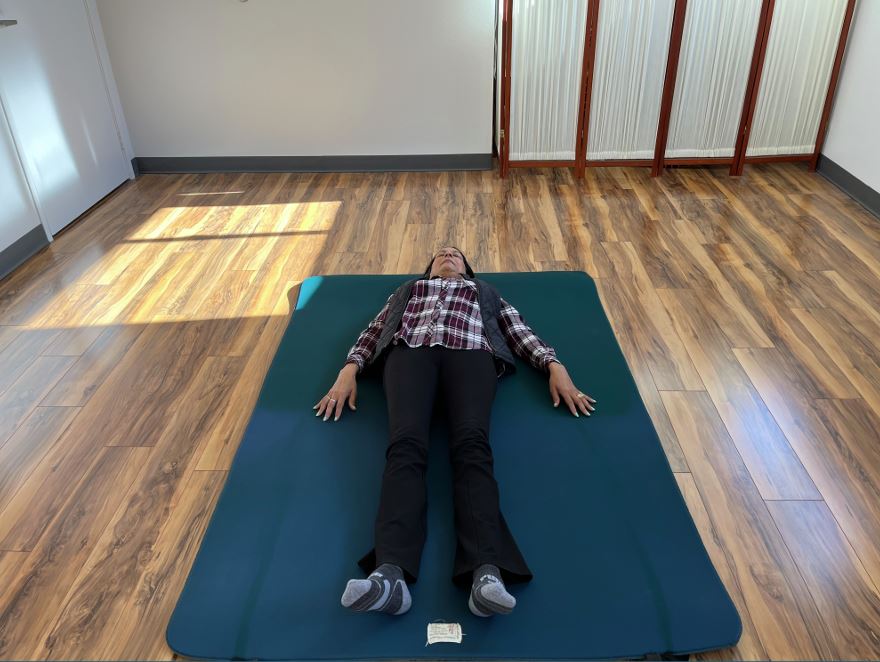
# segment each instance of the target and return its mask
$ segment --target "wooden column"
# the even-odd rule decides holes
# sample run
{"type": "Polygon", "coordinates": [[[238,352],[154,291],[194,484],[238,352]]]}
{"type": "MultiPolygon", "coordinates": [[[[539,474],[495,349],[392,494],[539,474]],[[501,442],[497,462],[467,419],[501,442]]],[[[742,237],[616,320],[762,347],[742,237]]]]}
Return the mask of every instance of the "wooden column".
{"type": "Polygon", "coordinates": [[[507,176],[509,168],[509,139],[510,117],[510,80],[512,41],[512,29],[511,25],[513,0],[500,0],[503,5],[501,31],[502,35],[501,94],[500,104],[501,128],[499,144],[499,171],[502,178],[507,176]]]}
{"type": "Polygon", "coordinates": [[[659,176],[663,170],[669,125],[676,81],[687,6],[687,0],[676,0],[672,22],[670,41],[667,62],[658,126],[652,171],[652,177],[659,176]]]}
{"type": "Polygon", "coordinates": [[[600,0],[586,0],[588,4],[587,22],[585,32],[584,54],[582,64],[582,71],[580,95],[581,102],[579,108],[577,136],[575,178],[581,178],[585,176],[587,146],[588,142],[590,111],[591,98],[593,79],[600,0]]]}
{"type": "Polygon", "coordinates": [[[760,83],[775,3],[775,0],[763,0],[749,77],[747,85],[735,149],[734,159],[730,169],[730,176],[738,176],[742,174],[751,125],[757,100],[760,83]]]}
{"type": "Polygon", "coordinates": [[[809,171],[816,171],[819,157],[826,135],[829,120],[844,54],[855,7],[855,0],[848,0],[848,2],[843,20],[832,72],[820,122],[814,151],[809,163],[809,171]]]}

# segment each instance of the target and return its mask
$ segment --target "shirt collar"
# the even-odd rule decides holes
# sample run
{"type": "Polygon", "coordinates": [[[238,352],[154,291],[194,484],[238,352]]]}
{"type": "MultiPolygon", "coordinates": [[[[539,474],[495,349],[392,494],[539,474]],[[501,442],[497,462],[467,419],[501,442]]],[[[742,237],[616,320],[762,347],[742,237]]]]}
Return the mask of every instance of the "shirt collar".
{"type": "MultiPolygon", "coordinates": [[[[445,280],[460,280],[466,282],[473,282],[473,278],[466,275],[461,275],[463,276],[459,279],[450,278],[445,280]]],[[[421,280],[431,281],[430,280],[440,279],[443,280],[442,276],[438,275],[433,277],[425,277],[421,280]]]]}

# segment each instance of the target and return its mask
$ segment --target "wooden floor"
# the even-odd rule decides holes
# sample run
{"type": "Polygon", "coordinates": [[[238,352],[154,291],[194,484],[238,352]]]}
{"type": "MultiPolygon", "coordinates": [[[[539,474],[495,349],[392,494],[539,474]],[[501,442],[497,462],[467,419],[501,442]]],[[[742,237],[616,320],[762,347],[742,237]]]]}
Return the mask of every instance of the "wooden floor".
{"type": "MultiPolygon", "coordinates": [[[[704,542],[742,617],[745,629],[738,647],[701,656],[708,659],[871,659],[880,653],[880,222],[817,175],[795,166],[750,166],[743,178],[730,178],[725,170],[672,170],[653,180],[646,169],[589,169],[583,183],[566,171],[515,171],[503,182],[492,172],[353,174],[147,175],[127,183],[0,284],[0,659],[169,659],[163,635],[278,341],[290,317],[288,290],[309,275],[325,273],[406,273],[422,269],[433,249],[450,242],[461,247],[478,271],[583,269],[596,278],[606,309],[704,542]]],[[[590,392],[590,375],[574,375],[576,383],[590,392]]],[[[329,385],[314,384],[316,399],[329,385]]]]}

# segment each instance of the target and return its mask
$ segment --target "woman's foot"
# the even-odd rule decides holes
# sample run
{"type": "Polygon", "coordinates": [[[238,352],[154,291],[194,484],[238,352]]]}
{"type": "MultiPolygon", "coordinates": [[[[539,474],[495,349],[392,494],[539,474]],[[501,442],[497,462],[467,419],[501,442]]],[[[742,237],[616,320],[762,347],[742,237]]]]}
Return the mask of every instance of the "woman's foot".
{"type": "Polygon", "coordinates": [[[402,569],[395,565],[389,564],[382,564],[366,579],[353,579],[349,580],[341,600],[343,606],[357,612],[376,611],[400,616],[411,608],[411,596],[403,576],[402,569]]]}
{"type": "Polygon", "coordinates": [[[503,582],[500,578],[500,573],[496,565],[484,564],[474,571],[472,588],[470,594],[468,604],[471,612],[475,615],[482,617],[488,617],[494,614],[507,614],[511,613],[516,604],[515,598],[508,593],[503,582]]]}

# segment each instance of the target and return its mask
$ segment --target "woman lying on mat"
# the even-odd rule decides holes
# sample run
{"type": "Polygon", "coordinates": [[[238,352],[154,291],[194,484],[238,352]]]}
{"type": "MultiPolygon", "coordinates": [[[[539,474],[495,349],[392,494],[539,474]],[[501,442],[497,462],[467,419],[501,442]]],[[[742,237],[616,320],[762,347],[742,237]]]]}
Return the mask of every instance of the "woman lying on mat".
{"type": "Polygon", "coordinates": [[[533,578],[500,511],[498,486],[493,474],[493,457],[488,438],[491,408],[499,376],[515,371],[513,352],[549,376],[549,387],[554,407],[563,402],[574,416],[594,411],[595,400],[577,389],[553,350],[528,327],[516,309],[500,297],[494,287],[478,278],[459,249],[446,246],[434,256],[421,278],[406,282],[397,289],[353,345],[334,385],[315,407],[324,421],[340,419],[345,404],[355,411],[357,374],[380,358],[384,359],[383,377],[389,417],[390,437],[375,529],[375,547],[358,563],[370,577],[348,581],[341,604],[356,611],[378,611],[398,615],[406,612],[412,604],[407,582],[415,582],[426,535],[426,468],[431,414],[438,389],[445,397],[450,432],[449,445],[454,478],[454,501],[457,547],[452,581],[470,588],[469,609],[477,616],[510,613],[516,603],[503,582],[525,582],[533,578]]]}

